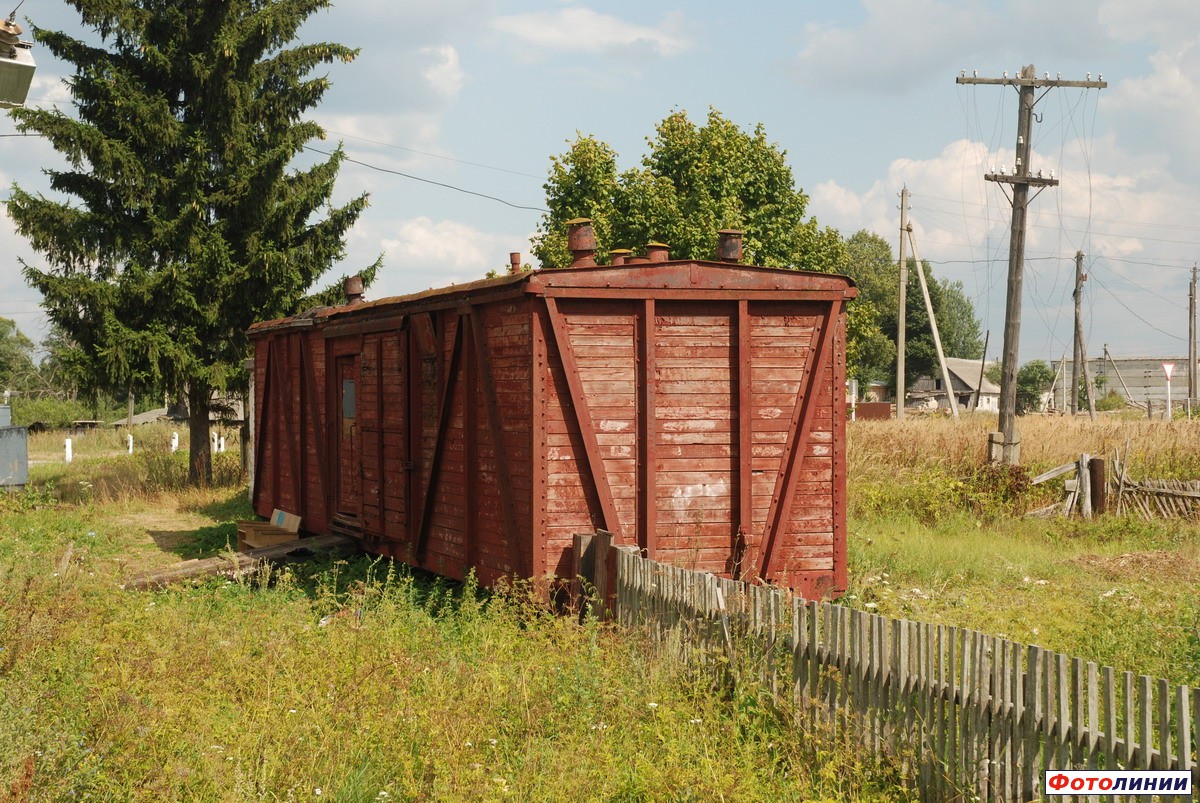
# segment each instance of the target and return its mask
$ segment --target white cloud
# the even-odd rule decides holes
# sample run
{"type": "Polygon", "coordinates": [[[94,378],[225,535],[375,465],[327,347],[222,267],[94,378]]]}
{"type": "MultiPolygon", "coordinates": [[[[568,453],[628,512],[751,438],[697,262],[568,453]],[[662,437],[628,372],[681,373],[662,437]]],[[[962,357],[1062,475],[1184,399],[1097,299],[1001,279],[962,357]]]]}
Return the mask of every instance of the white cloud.
{"type": "MultiPolygon", "coordinates": [[[[530,12],[498,17],[493,24],[499,31],[510,35],[541,51],[597,54],[630,49],[648,49],[663,57],[676,57],[693,46],[693,41],[684,33],[684,16],[677,11],[665,15],[658,26],[652,27],[635,24],[611,15],[599,13],[586,8],[574,7],[552,12],[530,12]]],[[[533,53],[527,55],[534,57],[542,54],[533,53]]]]}
{"type": "Polygon", "coordinates": [[[422,48],[420,53],[432,62],[422,70],[421,75],[440,95],[449,100],[456,98],[464,83],[465,74],[461,67],[458,52],[452,45],[440,45],[422,48]]]}
{"type": "Polygon", "coordinates": [[[508,264],[508,254],[527,245],[530,234],[500,234],[486,232],[462,222],[448,219],[436,220],[424,215],[387,223],[359,224],[350,235],[351,251],[369,254],[372,248],[384,250],[384,267],[371,291],[372,298],[406,294],[449,284],[473,281],[484,277],[489,270],[504,271],[508,264]]]}

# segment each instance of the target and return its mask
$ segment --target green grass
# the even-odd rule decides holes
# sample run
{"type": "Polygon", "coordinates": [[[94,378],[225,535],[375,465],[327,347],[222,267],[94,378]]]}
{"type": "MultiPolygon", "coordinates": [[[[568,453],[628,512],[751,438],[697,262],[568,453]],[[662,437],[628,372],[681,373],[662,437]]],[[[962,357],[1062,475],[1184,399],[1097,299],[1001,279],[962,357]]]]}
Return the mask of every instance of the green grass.
{"type": "Polygon", "coordinates": [[[795,726],[793,713],[748,682],[731,692],[632,634],[550,613],[545,588],[532,584],[492,595],[364,559],[306,563],[241,582],[212,581],[150,594],[121,590],[120,582],[142,567],[223,548],[232,526],[223,517],[242,515],[244,492],[234,489],[64,504],[44,492],[6,497],[0,518],[0,790],[27,792],[30,800],[545,800],[903,800],[892,768],[871,763],[829,733],[810,738],[795,726]],[[163,553],[142,524],[172,510],[191,521],[206,520],[188,544],[163,553]]]}
{"type": "Polygon", "coordinates": [[[1194,598],[1200,567],[1196,548],[1200,535],[1195,524],[1176,521],[1155,523],[1117,517],[1087,524],[1076,520],[1009,520],[988,522],[961,514],[929,525],[912,518],[857,518],[851,521],[849,542],[851,587],[844,603],[894,616],[962,626],[1045,647],[1113,667],[1166,678],[1175,683],[1200,683],[1200,655],[1197,632],[1200,610],[1194,598]]]}

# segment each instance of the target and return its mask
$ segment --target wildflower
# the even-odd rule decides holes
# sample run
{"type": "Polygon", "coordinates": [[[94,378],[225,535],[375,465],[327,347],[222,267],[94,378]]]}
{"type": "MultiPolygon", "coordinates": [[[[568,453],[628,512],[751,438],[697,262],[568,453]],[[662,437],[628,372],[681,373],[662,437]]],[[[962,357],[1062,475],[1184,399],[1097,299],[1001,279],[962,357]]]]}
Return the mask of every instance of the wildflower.
{"type": "Polygon", "coordinates": [[[1103,599],[1104,598],[1109,598],[1118,592],[1116,588],[1113,588],[1101,595],[1103,599]]]}
{"type": "Polygon", "coordinates": [[[465,746],[469,748],[474,746],[472,742],[468,740],[468,741],[465,742],[465,746]]]}
{"type": "Polygon", "coordinates": [[[688,720],[690,724],[700,724],[702,723],[702,719],[698,718],[688,720]]]}
{"type": "Polygon", "coordinates": [[[490,746],[495,747],[497,744],[497,740],[493,738],[488,740],[490,745],[490,746]]]}
{"type": "Polygon", "coordinates": [[[317,797],[318,796],[322,795],[322,789],[319,787],[314,789],[314,793],[317,797]]]}
{"type": "Polygon", "coordinates": [[[291,708],[293,709],[289,709],[288,712],[289,714],[293,714],[297,713],[297,709],[291,708]]]}
{"type": "Polygon", "coordinates": [[[871,609],[873,609],[877,608],[877,603],[873,602],[869,602],[864,604],[864,608],[871,609]]]}
{"type": "Polygon", "coordinates": [[[652,709],[656,709],[657,708],[659,704],[655,702],[650,702],[649,704],[648,702],[648,707],[652,709]]]}

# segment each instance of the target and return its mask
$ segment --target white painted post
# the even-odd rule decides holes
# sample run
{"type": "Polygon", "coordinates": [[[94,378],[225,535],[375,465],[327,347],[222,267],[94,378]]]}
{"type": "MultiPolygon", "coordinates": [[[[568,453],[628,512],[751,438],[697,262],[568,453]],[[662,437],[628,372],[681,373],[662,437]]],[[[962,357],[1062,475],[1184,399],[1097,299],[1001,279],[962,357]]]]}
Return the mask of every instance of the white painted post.
{"type": "Polygon", "coordinates": [[[1174,363],[1164,362],[1162,367],[1166,376],[1166,407],[1164,415],[1164,420],[1168,421],[1172,421],[1171,398],[1171,380],[1174,363]]]}
{"type": "Polygon", "coordinates": [[[128,454],[132,455],[134,450],[134,440],[132,434],[127,434],[127,448],[128,454]]]}
{"type": "Polygon", "coordinates": [[[73,458],[72,443],[72,439],[69,437],[65,439],[65,463],[71,463],[73,458]]]}
{"type": "Polygon", "coordinates": [[[170,444],[170,449],[171,453],[177,452],[179,445],[179,437],[178,432],[172,432],[170,444]]]}
{"type": "Polygon", "coordinates": [[[217,443],[217,433],[214,431],[210,431],[210,452],[214,454],[217,450],[218,441],[217,443]]]}
{"type": "Polygon", "coordinates": [[[224,436],[220,436],[218,440],[218,446],[217,453],[223,453],[226,451],[226,447],[225,440],[224,436]]]}

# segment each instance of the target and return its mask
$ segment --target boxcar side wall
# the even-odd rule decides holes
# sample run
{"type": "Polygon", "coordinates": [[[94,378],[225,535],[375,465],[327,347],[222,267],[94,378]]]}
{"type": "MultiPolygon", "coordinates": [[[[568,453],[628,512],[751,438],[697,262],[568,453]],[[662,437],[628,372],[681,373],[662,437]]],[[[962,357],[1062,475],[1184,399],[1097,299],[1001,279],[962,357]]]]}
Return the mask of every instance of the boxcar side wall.
{"type": "Polygon", "coordinates": [[[255,511],[266,517],[275,507],[299,514],[305,531],[325,532],[334,527],[361,535],[367,548],[457,579],[473,567],[487,584],[505,575],[533,573],[532,544],[527,523],[532,513],[532,369],[530,300],[523,298],[397,315],[362,323],[278,329],[257,337],[255,366],[256,456],[255,511]]]}

